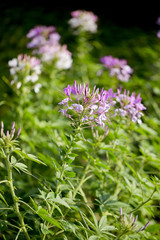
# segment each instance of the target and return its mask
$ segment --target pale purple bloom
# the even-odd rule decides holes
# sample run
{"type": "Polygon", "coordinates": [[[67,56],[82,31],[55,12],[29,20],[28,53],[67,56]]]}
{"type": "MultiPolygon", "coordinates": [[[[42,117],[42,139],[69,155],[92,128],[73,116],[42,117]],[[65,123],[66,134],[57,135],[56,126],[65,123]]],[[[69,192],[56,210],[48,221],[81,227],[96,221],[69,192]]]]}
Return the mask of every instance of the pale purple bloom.
{"type": "MultiPolygon", "coordinates": [[[[65,112],[65,116],[68,111],[72,114],[72,115],[81,119],[81,123],[86,124],[90,126],[96,126],[96,125],[100,126],[105,127],[105,126],[109,120],[109,119],[112,114],[111,109],[113,111],[112,107],[116,104],[114,100],[116,96],[112,89],[108,91],[102,89],[100,93],[99,94],[99,89],[96,89],[96,85],[91,92],[90,88],[88,85],[82,84],[84,85],[78,84],[77,84],[75,80],[72,88],[69,84],[64,90],[64,93],[68,96],[58,104],[63,105],[63,106],[66,111],[65,112]]],[[[64,111],[60,111],[63,113],[64,115],[64,111]]]]}
{"type": "Polygon", "coordinates": [[[88,116],[85,115],[82,119],[82,122],[88,121],[88,116]]]}
{"type": "MultiPolygon", "coordinates": [[[[156,23],[159,25],[160,25],[160,15],[157,19],[156,23]]],[[[160,38],[160,30],[158,30],[157,35],[158,38],[160,38]]]]}
{"type": "Polygon", "coordinates": [[[133,73],[133,69],[128,65],[126,60],[125,59],[121,59],[115,58],[111,56],[105,56],[100,59],[101,62],[109,71],[110,76],[116,76],[119,80],[124,82],[128,82],[129,79],[131,74],[133,73]]]}
{"type": "Polygon", "coordinates": [[[160,25],[160,15],[157,19],[156,23],[159,25],[160,25]]]}
{"type": "Polygon", "coordinates": [[[72,56],[71,52],[67,50],[67,46],[65,45],[63,46],[62,46],[60,50],[57,52],[56,57],[57,58],[56,65],[57,69],[69,69],[72,65],[72,56]]]}
{"type": "Polygon", "coordinates": [[[69,97],[70,97],[72,91],[72,87],[69,85],[64,89],[64,93],[69,97]]]}
{"type": "Polygon", "coordinates": [[[40,35],[44,35],[48,37],[49,35],[56,31],[56,27],[52,26],[48,26],[40,25],[41,26],[36,26],[32,29],[30,30],[26,36],[28,37],[26,38],[33,38],[40,35]]]}
{"type": "Polygon", "coordinates": [[[42,62],[46,62],[50,64],[55,64],[56,68],[60,70],[67,69],[69,69],[72,65],[72,56],[71,52],[67,50],[67,45],[61,45],[59,41],[60,41],[61,36],[56,32],[56,28],[53,26],[36,26],[35,28],[31,29],[27,35],[27,37],[31,39],[31,40],[27,45],[28,48],[33,48],[33,53],[38,55],[41,59],[42,62]]]}
{"type": "Polygon", "coordinates": [[[157,35],[158,38],[160,38],[160,30],[158,30],[157,35]]]}
{"type": "Polygon", "coordinates": [[[146,223],[144,227],[140,227],[137,231],[136,227],[137,228],[136,220],[137,222],[138,217],[137,215],[134,219],[132,213],[128,216],[130,217],[124,215],[122,211],[122,208],[120,208],[120,213],[121,223],[124,228],[129,232],[131,231],[137,233],[146,229],[149,224],[149,222],[146,223]]]}
{"type": "Polygon", "coordinates": [[[69,100],[69,98],[66,98],[60,102],[59,105],[67,105],[69,100]]]}
{"type": "Polygon", "coordinates": [[[120,214],[121,218],[123,214],[123,211],[121,207],[120,208],[120,214]]]}
{"type": "Polygon", "coordinates": [[[11,129],[10,133],[8,129],[5,135],[4,130],[4,125],[2,121],[1,122],[1,130],[0,128],[1,138],[2,138],[8,142],[8,140],[12,140],[13,138],[15,139],[19,137],[21,130],[21,128],[18,129],[17,136],[14,138],[15,130],[15,122],[13,122],[11,128],[11,129]]]}
{"type": "Polygon", "coordinates": [[[97,24],[98,18],[94,13],[90,11],[81,10],[77,10],[72,12],[71,13],[72,18],[68,21],[69,24],[72,29],[76,29],[75,34],[79,34],[81,32],[85,32],[96,33],[97,31],[97,24]]]}
{"type": "Polygon", "coordinates": [[[81,104],[73,104],[71,105],[76,111],[77,112],[82,112],[84,108],[83,107],[81,104]]]}
{"type": "MultiPolygon", "coordinates": [[[[59,104],[64,106],[62,107],[65,111],[65,116],[69,117],[73,119],[78,118],[82,124],[86,124],[90,126],[99,126],[106,127],[111,121],[110,119],[118,115],[124,118],[129,118],[131,121],[141,123],[141,116],[144,114],[141,112],[147,108],[141,103],[141,98],[139,93],[136,97],[134,91],[130,96],[129,91],[124,90],[123,94],[119,88],[115,94],[111,88],[107,91],[102,88],[99,93],[99,89],[94,86],[93,90],[91,91],[88,85],[83,84],[77,84],[75,80],[73,86],[68,85],[64,90],[64,92],[67,97],[62,100],[59,104]],[[70,115],[67,115],[69,111],[70,115]]],[[[63,115],[64,111],[61,111],[63,115]]]]}
{"type": "Polygon", "coordinates": [[[122,117],[127,116],[134,122],[139,122],[137,123],[141,124],[141,116],[144,114],[141,112],[147,108],[141,103],[142,98],[141,98],[139,93],[137,97],[136,96],[134,91],[131,95],[130,97],[129,95],[129,91],[124,90],[123,94],[122,92],[121,94],[121,89],[118,89],[116,99],[117,103],[118,101],[120,105],[120,107],[115,110],[115,116],[118,112],[122,117]]]}
{"type": "Polygon", "coordinates": [[[39,48],[39,47],[44,45],[46,42],[45,38],[44,37],[39,35],[39,36],[34,37],[27,45],[27,48],[39,48]]]}
{"type": "Polygon", "coordinates": [[[59,43],[61,36],[56,32],[52,33],[51,33],[49,37],[49,40],[48,41],[50,45],[55,45],[59,43]]]}

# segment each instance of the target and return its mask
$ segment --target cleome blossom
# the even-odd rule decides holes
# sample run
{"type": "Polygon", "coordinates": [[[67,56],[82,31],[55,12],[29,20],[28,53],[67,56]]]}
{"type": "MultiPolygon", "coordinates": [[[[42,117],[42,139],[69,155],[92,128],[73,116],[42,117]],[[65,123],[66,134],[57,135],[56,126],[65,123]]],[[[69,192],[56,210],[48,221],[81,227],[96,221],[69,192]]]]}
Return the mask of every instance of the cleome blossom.
{"type": "Polygon", "coordinates": [[[67,45],[61,45],[59,41],[60,41],[61,36],[56,32],[56,28],[53,26],[47,26],[39,25],[41,26],[36,26],[28,32],[27,37],[28,38],[32,40],[27,44],[28,49],[29,48],[33,48],[33,53],[38,55],[41,59],[42,62],[51,63],[55,63],[56,68],[61,70],[65,69],[69,69],[72,65],[72,56],[71,52],[67,50],[67,45]]]}
{"type": "Polygon", "coordinates": [[[131,74],[133,73],[133,69],[128,65],[126,60],[125,59],[121,59],[115,58],[111,56],[105,56],[100,59],[100,60],[104,67],[108,69],[109,71],[110,76],[116,76],[117,78],[118,79],[123,82],[128,82],[129,79],[131,74]]]}
{"type": "MultiPolygon", "coordinates": [[[[156,23],[158,24],[156,25],[160,25],[160,15],[157,19],[156,23]]],[[[160,38],[160,30],[158,30],[157,33],[157,37],[160,38]]]]}
{"type": "Polygon", "coordinates": [[[139,93],[137,97],[136,96],[134,91],[131,95],[130,97],[129,95],[129,91],[124,90],[123,94],[121,88],[117,90],[116,102],[117,101],[120,105],[120,107],[116,109],[115,110],[115,115],[119,114],[121,117],[125,117],[125,116],[131,119],[132,122],[136,122],[140,124],[142,123],[141,118],[142,115],[144,114],[141,112],[147,108],[141,103],[142,98],[141,98],[139,93]]]}
{"type": "Polygon", "coordinates": [[[94,126],[99,126],[104,127],[107,129],[112,120],[116,120],[116,116],[121,116],[121,118],[125,118],[129,119],[133,122],[137,122],[137,123],[141,124],[141,116],[143,116],[142,111],[147,108],[141,103],[141,98],[139,93],[137,97],[134,92],[129,96],[129,91],[124,90],[124,92],[119,88],[115,94],[111,88],[107,91],[102,88],[101,91],[95,85],[92,91],[88,85],[82,84],[77,84],[75,80],[73,86],[68,85],[64,90],[65,95],[66,97],[58,104],[63,106],[59,111],[64,115],[74,121],[78,121],[80,125],[88,125],[93,129],[94,126]]]}
{"type": "Polygon", "coordinates": [[[111,88],[109,91],[102,89],[99,93],[99,89],[95,86],[91,92],[91,90],[88,85],[82,84],[84,85],[78,84],[74,80],[74,85],[72,86],[68,85],[64,90],[64,92],[66,96],[66,98],[62,100],[59,104],[59,105],[63,105],[63,107],[60,111],[62,114],[71,119],[75,118],[75,117],[79,120],[80,124],[84,124],[92,126],[101,126],[103,127],[107,124],[105,123],[110,121],[110,116],[112,115],[113,107],[116,104],[115,99],[116,95],[111,88]]]}
{"type": "Polygon", "coordinates": [[[145,225],[145,226],[139,228],[139,229],[137,228],[138,224],[137,225],[138,215],[134,218],[132,212],[129,216],[129,217],[123,214],[122,208],[120,208],[120,222],[122,230],[127,233],[127,232],[138,233],[145,230],[148,226],[150,222],[147,222],[145,225]]]}
{"type": "Polygon", "coordinates": [[[97,31],[97,24],[98,18],[94,13],[90,11],[80,10],[74,10],[76,11],[72,11],[71,14],[72,18],[68,21],[69,24],[72,29],[76,29],[76,30],[75,34],[79,34],[81,32],[85,32],[96,33],[97,31]]]}
{"type": "Polygon", "coordinates": [[[12,82],[11,80],[11,85],[15,85],[17,89],[19,89],[23,86],[22,85],[29,83],[27,82],[31,82],[36,93],[40,91],[39,90],[41,86],[41,84],[37,82],[41,73],[41,67],[40,61],[38,58],[29,56],[26,54],[20,54],[16,57],[18,58],[13,58],[13,59],[8,61],[8,65],[10,69],[10,73],[13,78],[12,82]]]}
{"type": "Polygon", "coordinates": [[[4,124],[2,120],[1,122],[0,135],[0,139],[1,137],[4,141],[2,142],[1,140],[1,143],[5,143],[5,142],[9,143],[11,140],[15,140],[19,137],[21,130],[21,128],[19,128],[16,137],[15,134],[15,122],[13,122],[11,128],[10,133],[8,129],[6,133],[4,131],[4,124]]]}

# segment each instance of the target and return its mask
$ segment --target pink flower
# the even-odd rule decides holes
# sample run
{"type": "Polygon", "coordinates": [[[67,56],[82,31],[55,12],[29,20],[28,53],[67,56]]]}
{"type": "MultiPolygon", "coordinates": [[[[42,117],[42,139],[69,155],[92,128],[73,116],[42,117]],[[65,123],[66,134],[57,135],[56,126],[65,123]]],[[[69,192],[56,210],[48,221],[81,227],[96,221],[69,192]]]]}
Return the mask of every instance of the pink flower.
{"type": "Polygon", "coordinates": [[[141,103],[142,98],[141,98],[139,93],[137,97],[136,96],[134,92],[129,97],[129,90],[127,93],[125,89],[123,94],[122,92],[121,94],[121,89],[118,89],[117,94],[116,101],[119,102],[120,106],[120,108],[118,108],[115,110],[115,114],[116,116],[118,112],[122,117],[126,116],[130,118],[133,122],[139,122],[137,123],[141,124],[141,116],[144,114],[141,112],[147,108],[141,103]]]}
{"type": "MultiPolygon", "coordinates": [[[[64,90],[64,92],[67,96],[69,98],[66,98],[59,103],[59,104],[64,106],[62,107],[66,110],[65,112],[65,116],[68,111],[72,114],[72,119],[79,118],[81,122],[81,123],[86,124],[90,126],[94,126],[98,125],[103,127],[107,124],[107,120],[108,122],[111,115],[111,111],[110,111],[115,104],[114,100],[116,96],[116,95],[111,88],[107,91],[102,89],[100,93],[99,94],[99,89],[95,86],[92,91],[90,89],[88,85],[82,84],[84,85],[78,84],[77,84],[75,80],[73,86],[68,85],[64,90]]],[[[63,111],[60,112],[64,113],[63,111]]]]}
{"type": "Polygon", "coordinates": [[[97,32],[97,22],[98,18],[93,12],[89,11],[79,10],[78,10],[71,12],[71,14],[72,18],[69,20],[69,24],[72,29],[76,29],[75,34],[79,34],[81,32],[89,32],[93,33],[97,32]]]}
{"type": "Polygon", "coordinates": [[[131,74],[133,73],[133,69],[128,65],[126,60],[124,59],[113,58],[112,56],[105,56],[100,59],[101,63],[103,63],[103,64],[109,71],[110,76],[116,76],[119,80],[124,82],[128,82],[129,79],[131,74]]]}

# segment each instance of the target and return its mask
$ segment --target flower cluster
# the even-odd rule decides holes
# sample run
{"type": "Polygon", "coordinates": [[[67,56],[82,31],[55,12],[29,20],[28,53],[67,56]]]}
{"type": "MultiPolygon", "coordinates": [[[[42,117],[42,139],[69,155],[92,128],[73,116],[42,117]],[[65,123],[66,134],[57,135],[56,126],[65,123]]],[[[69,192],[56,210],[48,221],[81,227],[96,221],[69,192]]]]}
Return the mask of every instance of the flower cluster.
{"type": "Polygon", "coordinates": [[[71,14],[72,18],[68,21],[69,24],[72,29],[76,29],[75,35],[81,32],[85,32],[96,33],[97,31],[97,22],[98,18],[93,12],[82,10],[78,10],[71,12],[71,14]]]}
{"type": "Polygon", "coordinates": [[[134,122],[139,122],[137,123],[141,124],[141,116],[144,114],[141,112],[147,108],[141,103],[142,98],[141,98],[139,93],[137,97],[136,96],[134,91],[131,95],[130,97],[129,95],[129,91],[124,90],[123,94],[121,88],[117,90],[117,92],[116,101],[120,104],[120,108],[115,109],[115,115],[120,114],[122,118],[123,117],[126,116],[132,120],[134,122]]]}
{"type": "Polygon", "coordinates": [[[127,216],[123,215],[122,208],[120,208],[120,216],[122,228],[123,228],[125,233],[129,232],[133,232],[137,233],[141,231],[144,231],[147,227],[149,224],[149,222],[146,223],[144,227],[140,227],[138,230],[136,229],[137,225],[136,222],[138,218],[138,217],[137,215],[134,219],[133,216],[132,212],[129,217],[125,217],[127,216]]]}
{"type": "Polygon", "coordinates": [[[61,37],[60,36],[56,31],[56,28],[53,26],[36,26],[28,32],[27,37],[28,38],[32,40],[27,44],[28,49],[29,48],[34,48],[33,53],[39,55],[41,58],[42,62],[52,63],[52,61],[54,61],[57,69],[69,69],[72,65],[72,56],[71,52],[67,50],[67,46],[65,45],[61,45],[59,41],[61,37]]]}
{"type": "Polygon", "coordinates": [[[85,87],[85,84],[81,85],[82,84],[77,84],[75,80],[73,85],[72,88],[69,84],[64,90],[65,95],[66,94],[67,98],[66,98],[59,103],[59,104],[64,106],[64,108],[60,110],[61,113],[67,117],[72,118],[73,115],[77,115],[81,124],[83,123],[89,125],[93,126],[96,125],[101,126],[105,126],[106,121],[108,121],[112,111],[112,107],[116,104],[115,99],[116,95],[111,88],[109,91],[107,91],[103,89],[99,93],[99,89],[95,86],[91,92],[90,88],[88,87],[88,83],[85,87]]]}
{"type": "MultiPolygon", "coordinates": [[[[156,23],[159,25],[160,25],[160,15],[157,19],[156,23]]],[[[157,35],[158,38],[160,38],[160,30],[158,30],[157,35]]]]}
{"type": "Polygon", "coordinates": [[[19,54],[17,58],[13,58],[12,60],[8,61],[8,65],[10,68],[10,74],[12,75],[13,79],[11,82],[11,85],[16,85],[16,86],[17,89],[21,88],[22,85],[27,83],[31,81],[34,87],[34,90],[36,93],[40,91],[39,90],[41,86],[41,84],[37,82],[41,73],[41,67],[40,61],[39,59],[35,57],[31,57],[26,54],[19,54]]]}
{"type": "Polygon", "coordinates": [[[73,120],[75,117],[79,120],[80,124],[86,124],[92,126],[90,127],[96,126],[100,126],[105,127],[111,122],[111,118],[116,117],[114,116],[119,115],[122,117],[131,119],[131,121],[141,123],[141,116],[144,114],[141,112],[147,108],[141,103],[140,93],[136,98],[134,91],[129,97],[129,90],[126,94],[126,89],[122,94],[119,88],[115,94],[111,88],[107,91],[103,89],[101,91],[95,86],[91,92],[89,86],[84,84],[77,84],[75,80],[73,86],[68,85],[64,90],[66,98],[61,101],[58,105],[64,105],[60,112],[67,117],[73,120]]]}
{"type": "Polygon", "coordinates": [[[129,79],[131,74],[133,73],[133,69],[128,65],[126,60],[125,59],[121,59],[115,58],[111,56],[105,56],[100,59],[101,63],[103,63],[103,64],[109,71],[110,76],[116,76],[117,78],[118,79],[123,82],[128,82],[129,79]]]}
{"type": "Polygon", "coordinates": [[[1,120],[1,124],[0,135],[1,136],[0,139],[1,139],[0,144],[1,146],[5,145],[3,146],[7,146],[9,147],[13,145],[15,141],[19,136],[21,131],[21,128],[19,128],[16,136],[14,138],[15,130],[15,122],[12,123],[11,129],[10,133],[8,130],[5,135],[4,130],[4,124],[1,120]]]}

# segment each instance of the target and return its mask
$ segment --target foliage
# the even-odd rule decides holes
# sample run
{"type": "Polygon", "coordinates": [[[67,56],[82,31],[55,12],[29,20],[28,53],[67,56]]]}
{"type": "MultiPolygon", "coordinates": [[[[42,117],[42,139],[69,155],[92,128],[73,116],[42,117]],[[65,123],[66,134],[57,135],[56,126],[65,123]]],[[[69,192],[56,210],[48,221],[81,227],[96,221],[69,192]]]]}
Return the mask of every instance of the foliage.
{"type": "MultiPolygon", "coordinates": [[[[37,29],[33,26],[26,26],[26,32],[17,29],[17,36],[21,39],[18,43],[22,52],[18,52],[18,45],[15,52],[5,56],[7,68],[1,76],[0,118],[1,122],[0,153],[0,165],[1,169],[0,184],[0,237],[7,240],[14,239],[70,240],[75,239],[83,240],[142,239],[156,240],[160,239],[159,196],[160,186],[160,162],[159,158],[160,154],[159,146],[160,142],[159,118],[160,110],[159,101],[160,89],[159,80],[160,66],[159,62],[160,50],[159,39],[146,33],[135,28],[133,32],[111,25],[101,26],[98,18],[91,13],[74,11],[62,25],[52,29],[45,27],[43,22],[37,29]],[[114,75],[111,76],[109,70],[100,62],[102,57],[111,55],[117,59],[126,59],[133,71],[126,81],[122,81],[114,75]],[[75,24],[76,18],[83,23],[91,19],[95,22],[75,31],[65,23],[72,17],[75,19],[70,22],[75,24]],[[26,47],[28,43],[27,34],[31,29],[38,44],[35,49],[26,47]],[[44,51],[45,46],[54,47],[54,53],[47,50],[49,61],[44,60],[44,51]],[[116,31],[121,31],[122,35],[116,41],[113,36],[116,31]],[[53,43],[53,38],[58,34],[62,37],[53,43]],[[98,31],[94,25],[99,24],[98,31]],[[152,39],[152,47],[148,44],[152,39]],[[20,127],[16,135],[16,127],[20,127]],[[36,37],[44,41],[39,42],[36,37]],[[61,60],[61,65],[56,63],[61,60]],[[35,84],[39,84],[37,89],[35,84]]],[[[116,63],[114,69],[123,71],[122,67],[116,63]]]]}

